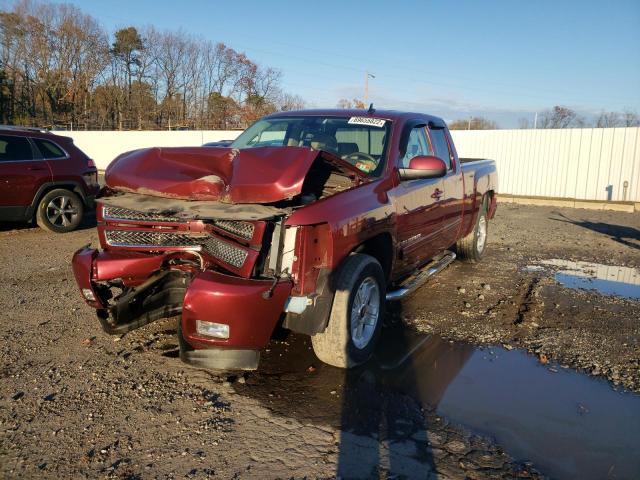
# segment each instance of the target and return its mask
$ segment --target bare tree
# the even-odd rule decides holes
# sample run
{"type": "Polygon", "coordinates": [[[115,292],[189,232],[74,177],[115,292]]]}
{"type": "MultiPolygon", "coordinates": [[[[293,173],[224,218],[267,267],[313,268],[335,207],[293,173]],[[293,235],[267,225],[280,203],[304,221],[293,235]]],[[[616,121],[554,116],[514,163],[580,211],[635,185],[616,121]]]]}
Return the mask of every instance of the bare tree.
{"type": "Polygon", "coordinates": [[[454,121],[449,124],[449,129],[454,130],[483,130],[498,129],[496,122],[487,119],[483,117],[472,117],[468,119],[461,119],[454,121]]]}
{"type": "Polygon", "coordinates": [[[304,109],[306,105],[306,103],[303,98],[297,95],[290,94],[281,92],[277,101],[277,106],[278,110],[283,111],[288,111],[304,109]]]}
{"type": "Polygon", "coordinates": [[[629,127],[636,127],[640,126],[640,117],[637,112],[630,109],[625,109],[622,113],[622,126],[629,127]]]}
{"type": "Polygon", "coordinates": [[[544,129],[555,129],[585,126],[585,121],[575,111],[570,108],[561,106],[555,106],[550,110],[544,111],[539,115],[537,127],[544,129]]]}
{"type": "Polygon", "coordinates": [[[607,128],[620,126],[622,120],[620,114],[617,112],[606,112],[602,111],[598,117],[595,126],[598,128],[607,128]]]}
{"type": "Polygon", "coordinates": [[[140,30],[133,25],[117,30],[111,38],[95,19],[74,6],[57,3],[41,3],[29,0],[19,0],[8,10],[0,10],[0,120],[6,123],[32,124],[45,126],[60,125],[89,128],[162,128],[243,127],[262,115],[280,109],[299,108],[305,104],[301,98],[282,91],[281,72],[267,66],[258,65],[245,55],[222,43],[215,44],[180,31],[159,31],[151,26],[140,30]]]}
{"type": "Polygon", "coordinates": [[[369,107],[361,100],[355,98],[351,100],[345,99],[340,99],[337,104],[337,108],[348,109],[364,109],[369,107]]]}

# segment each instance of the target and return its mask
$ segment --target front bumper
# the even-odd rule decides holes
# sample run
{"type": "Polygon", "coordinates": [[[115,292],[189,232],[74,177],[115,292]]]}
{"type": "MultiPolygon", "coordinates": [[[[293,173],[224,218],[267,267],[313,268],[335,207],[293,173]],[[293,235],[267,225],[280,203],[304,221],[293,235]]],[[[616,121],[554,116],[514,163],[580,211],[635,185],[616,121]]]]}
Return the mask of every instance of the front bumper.
{"type": "Polygon", "coordinates": [[[241,278],[210,270],[189,273],[182,270],[170,270],[164,263],[165,255],[155,255],[132,252],[99,252],[95,249],[83,248],[73,256],[73,268],[77,283],[87,304],[96,309],[103,328],[107,333],[121,334],[158,319],[182,313],[179,330],[181,357],[187,363],[206,368],[231,369],[256,369],[259,358],[259,350],[267,345],[275,327],[283,314],[292,286],[289,280],[278,281],[241,278]],[[196,320],[228,325],[229,338],[213,338],[197,332],[196,320]],[[132,285],[124,293],[112,300],[109,288],[111,283],[121,285],[132,285]]]}

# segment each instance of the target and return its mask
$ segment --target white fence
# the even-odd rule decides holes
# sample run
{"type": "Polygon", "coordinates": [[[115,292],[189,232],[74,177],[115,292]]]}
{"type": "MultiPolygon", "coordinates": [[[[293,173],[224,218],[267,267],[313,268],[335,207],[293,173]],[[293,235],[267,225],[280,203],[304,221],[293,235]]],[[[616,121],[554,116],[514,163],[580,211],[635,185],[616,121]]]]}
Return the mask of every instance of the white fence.
{"type": "MultiPolygon", "coordinates": [[[[640,202],[640,127],[628,128],[539,130],[452,131],[453,136],[459,155],[463,157],[496,159],[499,171],[499,193],[521,196],[537,196],[588,200],[640,202]]],[[[102,131],[60,132],[72,137],[79,147],[94,159],[99,169],[104,169],[112,159],[121,153],[132,149],[155,146],[197,146],[206,142],[235,138],[239,131],[128,131],[124,132],[102,131]]]]}
{"type": "Polygon", "coordinates": [[[104,170],[115,157],[124,152],[136,149],[158,146],[162,147],[185,146],[200,146],[207,142],[235,139],[241,131],[234,131],[212,130],[208,131],[75,131],[53,132],[73,138],[75,144],[94,160],[99,170],[104,170]]]}
{"type": "Polygon", "coordinates": [[[454,141],[460,157],[491,158],[496,160],[499,173],[499,193],[521,196],[536,196],[608,201],[627,201],[640,202],[640,127],[627,128],[603,128],[540,130],[452,131],[454,141]]]}

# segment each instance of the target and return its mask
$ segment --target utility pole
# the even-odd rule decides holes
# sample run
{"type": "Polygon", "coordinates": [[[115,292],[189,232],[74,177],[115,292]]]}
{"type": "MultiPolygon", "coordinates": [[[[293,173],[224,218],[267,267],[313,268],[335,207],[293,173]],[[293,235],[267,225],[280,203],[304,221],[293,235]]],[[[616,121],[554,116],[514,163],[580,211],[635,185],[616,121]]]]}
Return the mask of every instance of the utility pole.
{"type": "Polygon", "coordinates": [[[537,124],[538,114],[539,113],[535,112],[534,121],[534,129],[537,129],[537,124]]]}
{"type": "Polygon", "coordinates": [[[472,118],[472,116],[469,116],[468,125],[468,130],[470,130],[472,118]]]}
{"type": "Polygon", "coordinates": [[[364,98],[364,102],[365,108],[368,108],[368,104],[369,90],[368,84],[369,78],[375,78],[375,76],[367,71],[365,71],[365,77],[364,98]]]}

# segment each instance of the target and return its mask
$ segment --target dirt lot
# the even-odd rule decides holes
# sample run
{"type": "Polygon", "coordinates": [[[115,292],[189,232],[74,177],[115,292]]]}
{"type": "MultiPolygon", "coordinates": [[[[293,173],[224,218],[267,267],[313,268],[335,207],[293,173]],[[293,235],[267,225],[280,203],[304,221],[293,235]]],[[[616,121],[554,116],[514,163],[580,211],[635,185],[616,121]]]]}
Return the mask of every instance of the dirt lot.
{"type": "MultiPolygon", "coordinates": [[[[366,374],[353,381],[350,374],[320,365],[310,352],[307,339],[292,337],[274,343],[265,354],[260,371],[242,376],[215,374],[185,366],[176,358],[175,319],[158,322],[120,338],[102,334],[90,308],[85,306],[76,289],[69,263],[73,251],[98,239],[89,222],[83,230],[57,237],[36,229],[4,225],[0,234],[0,307],[2,323],[2,381],[0,387],[0,475],[4,477],[223,478],[369,478],[536,478],[550,473],[523,458],[510,456],[510,448],[448,419],[399,390],[377,391],[366,374]]],[[[390,313],[390,323],[400,320],[410,328],[480,345],[504,344],[507,349],[523,347],[537,354],[541,363],[556,362],[611,379],[613,387],[640,391],[640,301],[561,287],[554,279],[554,269],[525,268],[549,259],[579,260],[610,265],[640,267],[640,215],[580,210],[501,205],[490,232],[491,247],[484,262],[475,266],[456,263],[390,313]]]]}
{"type": "Polygon", "coordinates": [[[490,226],[491,249],[481,264],[471,265],[457,262],[428,286],[429,293],[415,296],[403,305],[407,320],[421,330],[438,333],[446,337],[467,340],[480,344],[502,343],[514,347],[523,347],[539,355],[607,378],[617,385],[640,393],[640,301],[601,295],[594,291],[564,288],[558,285],[549,269],[527,271],[527,266],[536,266],[544,259],[562,259],[633,268],[640,268],[640,214],[507,205],[501,205],[496,220],[490,226]]]}

